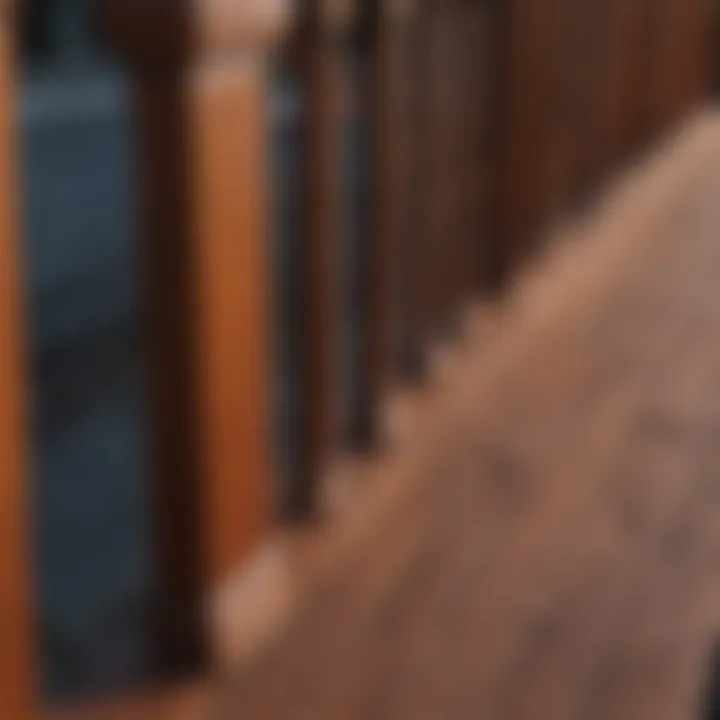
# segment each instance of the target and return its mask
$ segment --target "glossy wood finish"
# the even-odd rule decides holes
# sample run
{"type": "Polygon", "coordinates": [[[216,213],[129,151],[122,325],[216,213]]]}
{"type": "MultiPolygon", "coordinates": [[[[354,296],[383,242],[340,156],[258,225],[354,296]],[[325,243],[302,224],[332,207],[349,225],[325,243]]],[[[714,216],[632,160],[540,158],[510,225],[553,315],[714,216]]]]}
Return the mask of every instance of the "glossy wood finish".
{"type": "MultiPolygon", "coordinates": [[[[271,501],[269,397],[269,281],[267,203],[267,131],[264,62],[267,45],[238,45],[232,54],[148,54],[142,38],[158,18],[135,7],[132,19],[135,36],[121,36],[121,51],[131,58],[135,89],[134,98],[139,197],[151,366],[150,380],[152,402],[158,587],[157,628],[161,663],[182,669],[194,667],[208,655],[205,602],[268,529],[271,501]]],[[[185,3],[163,4],[167,32],[188,30],[185,3]]],[[[174,47],[192,47],[189,36],[165,41],[174,47]]]]}
{"type": "Polygon", "coordinates": [[[3,678],[0,693],[0,716],[14,720],[24,720],[31,717],[32,699],[35,686],[34,659],[30,630],[29,554],[29,515],[26,504],[29,487],[26,428],[26,385],[22,359],[24,347],[20,307],[20,280],[22,276],[16,223],[17,179],[13,92],[12,15],[4,4],[0,4],[0,636],[0,672],[3,678]]]}

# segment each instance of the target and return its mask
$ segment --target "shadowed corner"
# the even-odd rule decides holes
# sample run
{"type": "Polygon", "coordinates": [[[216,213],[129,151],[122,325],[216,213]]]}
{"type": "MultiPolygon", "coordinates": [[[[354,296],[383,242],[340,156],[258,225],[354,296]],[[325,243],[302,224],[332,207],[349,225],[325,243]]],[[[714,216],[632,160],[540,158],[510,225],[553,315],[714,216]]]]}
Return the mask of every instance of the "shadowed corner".
{"type": "Polygon", "coordinates": [[[704,694],[702,698],[701,711],[699,716],[700,720],[720,720],[720,641],[717,640],[710,654],[706,677],[704,683],[704,694]]]}

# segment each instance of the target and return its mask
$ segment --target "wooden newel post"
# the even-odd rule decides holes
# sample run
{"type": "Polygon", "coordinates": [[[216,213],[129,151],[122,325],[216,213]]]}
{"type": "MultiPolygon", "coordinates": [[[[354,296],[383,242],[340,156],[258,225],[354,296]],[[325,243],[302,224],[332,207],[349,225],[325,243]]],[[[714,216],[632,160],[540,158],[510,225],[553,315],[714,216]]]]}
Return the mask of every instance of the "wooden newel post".
{"type": "Polygon", "coordinates": [[[141,252],[144,263],[151,358],[150,378],[155,468],[158,593],[158,630],[163,662],[181,669],[196,663],[206,652],[201,618],[204,598],[224,580],[267,528],[270,513],[269,332],[269,286],[267,195],[267,138],[265,61],[282,36],[288,20],[285,0],[196,0],[106,0],[102,20],[104,31],[132,67],[134,87],[134,109],[141,252]]]}
{"type": "Polygon", "coordinates": [[[28,529],[25,496],[28,485],[26,453],[24,389],[25,381],[21,360],[22,330],[20,319],[19,257],[14,204],[17,198],[17,175],[15,171],[12,100],[13,71],[12,12],[8,3],[0,2],[0,637],[0,672],[2,676],[2,688],[0,692],[0,717],[20,720],[31,717],[33,688],[33,660],[29,628],[30,614],[28,584],[30,554],[27,550],[28,529]]]}

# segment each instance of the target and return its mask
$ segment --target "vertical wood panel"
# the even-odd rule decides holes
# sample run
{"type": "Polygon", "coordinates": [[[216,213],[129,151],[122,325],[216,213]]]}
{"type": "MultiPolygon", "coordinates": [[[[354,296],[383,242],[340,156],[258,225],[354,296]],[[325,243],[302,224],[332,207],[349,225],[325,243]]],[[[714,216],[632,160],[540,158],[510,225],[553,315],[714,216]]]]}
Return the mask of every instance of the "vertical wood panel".
{"type": "Polygon", "coordinates": [[[585,79],[582,75],[583,59],[581,55],[582,48],[576,43],[581,36],[580,17],[580,4],[575,0],[555,0],[549,10],[548,31],[551,35],[550,46],[552,55],[545,81],[548,85],[548,142],[544,178],[544,203],[549,217],[554,217],[566,211],[575,170],[578,124],[578,88],[585,79]]]}
{"type": "Polygon", "coordinates": [[[584,48],[583,57],[586,63],[585,74],[580,90],[579,109],[579,120],[575,193],[575,198],[582,202],[588,198],[593,190],[597,188],[601,177],[604,160],[604,151],[602,146],[603,126],[605,115],[606,88],[605,77],[606,53],[605,37],[607,33],[607,0],[589,0],[585,4],[577,0],[583,7],[582,23],[578,43],[584,48]]]}
{"type": "Polygon", "coordinates": [[[473,19],[470,5],[462,0],[449,0],[441,6],[440,49],[440,81],[443,91],[440,95],[442,121],[441,125],[443,171],[439,180],[440,191],[443,195],[443,220],[438,239],[439,245],[444,248],[445,284],[442,321],[447,330],[454,331],[471,296],[471,274],[478,264],[477,250],[468,242],[469,196],[472,191],[472,183],[466,163],[469,156],[476,164],[481,161],[475,146],[475,136],[467,123],[472,118],[471,102],[482,90],[481,82],[471,90],[468,85],[469,44],[472,39],[473,19]]]}
{"type": "Polygon", "coordinates": [[[269,284],[267,204],[267,152],[264,81],[260,67],[253,59],[240,59],[201,69],[194,75],[189,97],[193,115],[191,131],[194,192],[197,204],[194,257],[198,273],[197,308],[199,366],[197,380],[200,400],[199,437],[204,505],[203,509],[206,580],[210,586],[223,580],[267,527],[270,486],[269,457],[269,284]]]}
{"type": "Polygon", "coordinates": [[[382,185],[378,190],[384,227],[383,232],[386,248],[387,345],[383,361],[388,385],[396,378],[400,369],[405,333],[408,287],[411,281],[408,265],[413,262],[414,240],[411,234],[412,192],[412,154],[414,150],[412,131],[414,121],[412,103],[412,33],[417,4],[416,0],[392,0],[383,4],[378,51],[381,65],[377,71],[385,76],[378,90],[378,125],[379,159],[384,168],[378,168],[382,185]]]}
{"type": "Polygon", "coordinates": [[[460,25],[465,26],[463,84],[466,111],[464,160],[462,184],[465,189],[465,240],[466,252],[461,261],[465,266],[468,296],[475,298],[486,293],[490,260],[493,171],[492,163],[495,138],[493,134],[493,124],[498,110],[495,96],[498,70],[496,12],[491,0],[480,2],[473,1],[464,3],[460,25]]]}
{"type": "Polygon", "coordinates": [[[415,59],[415,47],[418,0],[401,1],[391,5],[392,39],[389,85],[388,150],[390,157],[389,165],[391,174],[389,180],[392,197],[391,231],[395,236],[392,261],[396,276],[391,323],[392,344],[389,355],[390,371],[406,378],[415,376],[419,367],[417,355],[419,344],[416,301],[417,273],[419,267],[418,246],[415,234],[415,177],[417,110],[416,106],[415,59]]]}
{"type": "Polygon", "coordinates": [[[685,113],[695,108],[708,94],[710,85],[711,45],[711,29],[713,21],[711,0],[685,0],[677,9],[678,14],[677,25],[677,43],[675,51],[675,69],[678,84],[677,113],[685,113]]]}
{"type": "Polygon", "coordinates": [[[293,515],[304,516],[313,510],[317,484],[331,448],[339,438],[340,396],[338,354],[341,327],[340,316],[343,226],[342,199],[343,176],[341,96],[342,88],[343,35],[348,18],[331,18],[325,5],[317,0],[305,5],[289,49],[293,72],[298,73],[303,99],[300,140],[303,147],[293,150],[303,155],[302,191],[303,195],[302,226],[296,229],[301,247],[299,265],[295,270],[301,275],[299,304],[303,311],[299,358],[301,407],[296,460],[288,499],[289,509],[293,515]]]}
{"type": "Polygon", "coordinates": [[[202,624],[204,596],[233,570],[267,525],[269,490],[268,345],[265,117],[261,77],[257,65],[243,58],[185,71],[147,68],[137,77],[136,110],[142,230],[152,367],[150,377],[153,417],[155,514],[158,542],[158,647],[162,665],[194,666],[206,653],[202,624]]]}
{"type": "Polygon", "coordinates": [[[460,78],[455,74],[459,49],[454,43],[457,39],[457,28],[452,26],[458,3],[426,0],[420,3],[418,28],[417,75],[419,97],[418,110],[418,132],[416,152],[418,156],[417,235],[420,263],[418,276],[419,298],[422,320],[422,335],[426,353],[446,330],[455,304],[458,276],[456,264],[459,238],[457,234],[458,202],[461,192],[456,184],[455,147],[460,140],[457,136],[457,92],[460,78]]]}
{"type": "Polygon", "coordinates": [[[549,136],[549,86],[547,81],[552,55],[551,48],[552,0],[514,0],[503,9],[505,38],[503,40],[506,68],[503,82],[507,83],[505,116],[507,127],[503,139],[499,195],[499,234],[503,249],[504,272],[522,262],[533,251],[546,220],[547,209],[543,191],[549,136]]]}
{"type": "Polygon", "coordinates": [[[457,221],[457,202],[460,192],[456,182],[454,160],[454,151],[457,140],[457,93],[459,78],[456,73],[455,61],[457,57],[457,35],[453,20],[458,4],[452,0],[436,3],[437,7],[433,9],[430,53],[431,65],[428,87],[432,102],[430,146],[433,154],[433,170],[428,180],[431,184],[431,217],[430,228],[434,261],[430,269],[433,278],[437,280],[437,296],[432,328],[433,335],[443,335],[447,332],[456,299],[457,280],[455,262],[458,248],[457,221]]]}
{"type": "Polygon", "coordinates": [[[674,54],[675,20],[674,8],[676,4],[673,0],[658,0],[655,9],[655,40],[653,52],[653,72],[647,89],[648,117],[653,129],[658,133],[664,131],[671,122],[671,104],[672,68],[671,59],[674,54]]]}
{"type": "Polygon", "coordinates": [[[428,157],[427,146],[427,109],[428,105],[427,70],[427,44],[428,24],[425,0],[417,0],[412,4],[405,28],[405,39],[406,45],[404,83],[407,89],[405,112],[406,122],[405,140],[407,184],[407,211],[406,243],[403,250],[403,265],[405,272],[402,355],[401,371],[405,378],[415,382],[422,378],[426,369],[425,352],[428,306],[428,298],[426,277],[429,260],[428,234],[426,221],[428,157]]]}
{"type": "Polygon", "coordinates": [[[597,122],[594,125],[594,134],[597,147],[595,169],[595,175],[597,179],[605,178],[616,166],[621,152],[623,83],[626,78],[625,71],[626,53],[624,13],[625,4],[620,0],[608,0],[600,6],[598,22],[599,32],[598,38],[600,63],[597,85],[597,100],[595,104],[597,122]]]}
{"type": "Polygon", "coordinates": [[[439,300],[442,275],[442,267],[438,262],[436,221],[438,198],[436,192],[438,165],[437,101],[436,96],[437,75],[436,62],[437,6],[432,0],[420,0],[414,38],[414,111],[416,117],[414,131],[414,199],[415,219],[413,226],[416,240],[415,281],[415,300],[417,329],[416,336],[418,367],[424,371],[427,361],[428,344],[436,337],[439,321],[439,300]]]}
{"type": "Polygon", "coordinates": [[[508,220],[511,207],[511,195],[508,191],[509,179],[509,152],[512,134],[510,124],[512,63],[511,58],[513,13],[511,3],[500,0],[489,0],[488,5],[493,37],[491,85],[488,98],[492,109],[488,117],[488,221],[490,237],[487,249],[484,279],[489,290],[495,294],[501,291],[507,281],[513,260],[511,230],[508,220]]]}
{"type": "Polygon", "coordinates": [[[205,625],[207,597],[231,574],[268,527],[271,492],[269,394],[269,321],[268,135],[265,59],[271,43],[276,43],[287,19],[276,11],[283,5],[246,7],[236,16],[223,5],[208,5],[206,18],[190,16],[183,2],[154,6],[109,0],[103,18],[105,34],[131,62],[134,84],[134,120],[141,255],[150,357],[148,379],[151,400],[156,582],[156,645],[162,670],[191,671],[208,658],[210,636],[205,625]],[[189,42],[193,32],[206,43],[195,47],[189,42]]]}
{"type": "Polygon", "coordinates": [[[381,416],[382,404],[391,380],[391,331],[396,287],[395,246],[396,236],[392,234],[393,225],[391,204],[393,155],[389,143],[393,109],[391,73],[392,39],[387,13],[389,5],[373,0],[360,0],[356,37],[361,61],[361,76],[359,82],[359,108],[366,125],[369,146],[366,150],[370,166],[362,181],[368,184],[361,190],[367,201],[364,208],[362,250],[360,258],[360,359],[358,366],[356,398],[351,431],[351,444],[360,449],[376,446],[382,440],[381,416]]]}
{"type": "Polygon", "coordinates": [[[134,123],[137,163],[137,197],[140,214],[140,256],[146,329],[149,351],[148,393],[151,424],[150,449],[151,459],[156,603],[154,623],[157,661],[162,670],[195,666],[203,657],[200,621],[202,583],[201,576],[199,457],[200,450],[197,440],[198,406],[195,376],[197,368],[196,346],[194,257],[187,161],[188,145],[184,79],[179,71],[146,73],[135,78],[134,123]]]}
{"type": "Polygon", "coordinates": [[[30,643],[28,579],[30,554],[27,550],[28,530],[25,497],[28,487],[25,426],[25,379],[21,364],[22,331],[20,322],[19,297],[20,262],[14,222],[18,182],[15,170],[12,124],[12,79],[13,68],[10,33],[6,7],[0,7],[0,637],[0,672],[2,676],[2,689],[0,693],[0,717],[16,720],[31,718],[34,656],[30,643]]]}

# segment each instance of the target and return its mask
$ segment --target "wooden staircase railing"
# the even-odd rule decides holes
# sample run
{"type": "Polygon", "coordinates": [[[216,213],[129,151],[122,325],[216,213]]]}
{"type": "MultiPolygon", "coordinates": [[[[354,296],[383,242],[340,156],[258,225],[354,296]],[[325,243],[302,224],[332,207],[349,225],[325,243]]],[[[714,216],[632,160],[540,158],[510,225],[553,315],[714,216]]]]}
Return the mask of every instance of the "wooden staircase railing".
{"type": "MultiPolygon", "coordinates": [[[[296,519],[314,515],[326,460],[343,441],[370,452],[383,440],[382,405],[395,384],[421,378],[427,355],[469,302],[497,290],[533,253],[548,226],[642,146],[646,146],[705,97],[711,77],[708,4],[701,0],[313,0],[292,4],[291,0],[104,0],[101,27],[132,73],[141,252],[151,354],[154,522],[158,593],[154,624],[158,667],[173,674],[202,671],[213,661],[212,635],[206,623],[207,601],[280,520],[271,459],[270,223],[268,69],[282,61],[296,74],[303,96],[298,140],[303,146],[301,212],[296,229],[301,245],[302,337],[296,360],[303,401],[297,429],[301,451],[293,471],[287,501],[296,519]],[[348,279],[341,260],[348,215],[342,148],[347,100],[353,95],[366,138],[359,204],[364,216],[360,254],[360,326],[351,438],[340,437],[338,344],[342,327],[341,296],[348,279]],[[355,87],[342,68],[350,56],[358,63],[355,87]]],[[[13,208],[16,191],[12,131],[12,13],[3,5],[0,23],[0,611],[2,626],[0,716],[19,719],[31,716],[34,663],[31,640],[25,493],[27,484],[19,267],[13,208]]]]}

